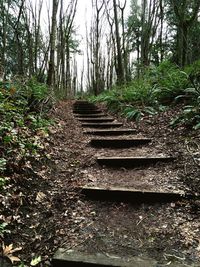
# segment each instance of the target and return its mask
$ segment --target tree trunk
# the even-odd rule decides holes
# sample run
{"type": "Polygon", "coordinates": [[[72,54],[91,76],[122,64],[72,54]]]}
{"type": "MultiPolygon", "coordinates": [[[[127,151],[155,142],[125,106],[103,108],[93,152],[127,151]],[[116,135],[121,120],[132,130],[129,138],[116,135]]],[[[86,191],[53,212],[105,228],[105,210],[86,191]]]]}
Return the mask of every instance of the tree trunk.
{"type": "Polygon", "coordinates": [[[120,35],[119,30],[119,25],[118,16],[116,0],[113,0],[114,18],[115,23],[116,37],[117,55],[117,71],[116,69],[117,75],[117,82],[119,85],[124,83],[124,74],[123,63],[121,49],[120,35]]]}
{"type": "Polygon", "coordinates": [[[176,26],[177,26],[177,37],[176,60],[179,66],[183,67],[187,64],[188,60],[188,37],[189,31],[198,15],[198,14],[200,7],[200,2],[196,1],[194,4],[193,9],[189,6],[185,0],[181,3],[173,0],[171,0],[171,4],[173,7],[174,12],[176,17],[176,19],[178,22],[176,26]],[[188,10],[191,9],[190,11],[190,15],[188,15],[188,10]]]}
{"type": "Polygon", "coordinates": [[[56,31],[57,21],[56,19],[58,7],[58,0],[53,0],[52,20],[51,30],[50,43],[50,54],[49,67],[48,72],[47,83],[50,87],[51,86],[55,84],[55,56],[56,38],[56,31]]]}

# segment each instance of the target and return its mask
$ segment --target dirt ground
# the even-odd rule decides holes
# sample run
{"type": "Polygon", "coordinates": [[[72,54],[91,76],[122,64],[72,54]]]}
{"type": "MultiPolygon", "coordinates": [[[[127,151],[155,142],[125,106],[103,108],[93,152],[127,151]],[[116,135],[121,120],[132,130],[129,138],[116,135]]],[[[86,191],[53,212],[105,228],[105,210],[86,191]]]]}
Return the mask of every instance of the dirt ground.
{"type": "Polygon", "coordinates": [[[121,202],[117,203],[94,201],[87,200],[81,193],[79,187],[86,184],[97,185],[115,186],[162,191],[182,191],[198,195],[200,191],[200,153],[199,146],[200,137],[199,133],[182,127],[174,129],[169,127],[170,120],[179,111],[174,108],[155,116],[145,116],[138,125],[121,118],[115,117],[129,128],[135,128],[138,136],[142,136],[152,138],[152,142],[143,148],[120,150],[116,153],[125,155],[127,150],[129,155],[158,155],[171,155],[177,158],[171,163],[129,170],[122,168],[118,170],[103,168],[97,165],[95,160],[98,155],[114,155],[117,151],[106,149],[99,149],[91,148],[88,144],[91,136],[83,134],[83,130],[72,112],[73,101],[59,102],[50,113],[56,124],[50,128],[50,134],[44,141],[44,148],[39,159],[32,157],[20,174],[15,175],[13,185],[8,188],[7,205],[0,213],[8,222],[13,235],[5,234],[5,243],[22,248],[17,255],[24,262],[26,266],[30,266],[31,260],[40,256],[42,261],[36,266],[50,266],[52,256],[58,248],[63,247],[67,250],[73,249],[79,251],[96,252],[123,257],[141,256],[155,259],[161,264],[169,265],[174,262],[188,263],[199,262],[200,267],[200,199],[185,200],[174,203],[149,205],[145,204],[135,205],[121,202]],[[14,192],[14,197],[9,197],[14,192]]]}

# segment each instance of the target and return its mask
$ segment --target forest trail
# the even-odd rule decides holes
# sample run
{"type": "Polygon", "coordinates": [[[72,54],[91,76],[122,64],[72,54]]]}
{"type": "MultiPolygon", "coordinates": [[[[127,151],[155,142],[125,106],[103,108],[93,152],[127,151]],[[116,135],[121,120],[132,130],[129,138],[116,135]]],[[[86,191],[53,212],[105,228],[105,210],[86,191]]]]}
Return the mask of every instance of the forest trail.
{"type": "Polygon", "coordinates": [[[56,253],[54,257],[53,266],[58,267],[67,266],[107,266],[167,266],[198,266],[199,251],[193,240],[198,240],[200,221],[192,210],[197,206],[187,185],[181,177],[180,172],[182,161],[177,147],[166,146],[169,141],[165,136],[166,143],[162,139],[152,138],[152,131],[146,137],[145,128],[139,130],[137,126],[126,122],[120,123],[110,116],[105,116],[104,112],[95,106],[84,101],[77,101],[71,107],[70,116],[76,131],[79,136],[74,144],[79,149],[74,151],[77,156],[75,166],[77,163],[76,176],[76,188],[80,189],[81,197],[80,204],[88,208],[87,213],[78,217],[77,221],[81,222],[76,245],[72,246],[67,240],[56,253]]]}
{"type": "MultiPolygon", "coordinates": [[[[197,133],[180,128],[173,129],[169,127],[170,118],[178,112],[173,108],[154,116],[145,116],[138,124],[113,114],[108,114],[104,106],[100,106],[101,112],[93,115],[91,119],[104,118],[103,123],[110,123],[121,122],[123,126],[112,128],[90,128],[81,126],[90,115],[81,115],[73,113],[73,107],[74,101],[61,101],[54,106],[49,115],[55,122],[49,129],[49,134],[43,138],[43,146],[41,157],[30,158],[20,172],[12,176],[15,180],[14,189],[10,188],[10,201],[4,199],[8,214],[12,212],[13,217],[4,215],[5,220],[9,221],[12,234],[5,235],[5,244],[13,244],[13,248],[22,248],[16,255],[29,267],[32,260],[38,261],[37,266],[41,267],[52,266],[51,260],[59,248],[73,252],[82,257],[87,253],[87,260],[98,253],[100,260],[108,264],[111,260],[117,267],[121,259],[125,262],[120,266],[127,266],[127,258],[135,261],[135,267],[138,259],[141,266],[162,266],[167,264],[177,266],[185,264],[191,266],[199,261],[200,252],[200,203],[199,199],[189,199],[182,197],[182,193],[199,195],[200,191],[199,180],[198,145],[200,137],[197,133]],[[138,160],[147,160],[144,166],[124,167],[118,157],[127,157],[131,164],[138,164],[138,160]],[[110,166],[105,162],[105,158],[115,160],[111,163],[120,167],[110,166]],[[167,162],[151,163],[165,158],[167,162]]],[[[90,122],[100,124],[99,120],[90,122]]]]}

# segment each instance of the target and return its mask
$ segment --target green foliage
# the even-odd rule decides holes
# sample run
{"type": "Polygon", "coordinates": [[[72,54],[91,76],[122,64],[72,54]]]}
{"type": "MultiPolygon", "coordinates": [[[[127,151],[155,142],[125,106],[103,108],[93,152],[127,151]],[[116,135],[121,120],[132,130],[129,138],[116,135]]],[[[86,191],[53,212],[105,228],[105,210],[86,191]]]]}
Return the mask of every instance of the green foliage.
{"type": "Polygon", "coordinates": [[[187,88],[189,84],[188,75],[177,66],[172,63],[168,61],[163,61],[158,67],[150,68],[148,75],[152,86],[154,85],[153,93],[156,100],[160,103],[170,104],[174,101],[175,97],[181,94],[185,88],[187,88]]]}
{"type": "Polygon", "coordinates": [[[41,100],[45,98],[46,96],[47,98],[48,93],[48,89],[47,85],[43,83],[39,83],[35,78],[32,78],[28,81],[27,86],[28,91],[27,91],[29,94],[30,95],[36,100],[41,100]]]}
{"type": "Polygon", "coordinates": [[[172,126],[174,127],[178,125],[184,125],[188,127],[191,127],[196,130],[200,129],[200,61],[196,61],[191,65],[186,67],[185,70],[191,83],[191,87],[184,89],[181,95],[177,96],[176,99],[181,99],[187,102],[189,105],[184,106],[184,107],[180,115],[172,120],[171,125],[172,126]]]}
{"type": "Polygon", "coordinates": [[[122,102],[121,104],[122,98],[120,94],[117,89],[114,89],[110,91],[106,91],[99,95],[95,97],[94,96],[89,98],[90,100],[91,101],[95,103],[96,102],[104,102],[111,111],[115,111],[116,112],[121,110],[121,108],[122,102]]]}
{"type": "Polygon", "coordinates": [[[3,222],[4,223],[0,223],[0,237],[4,237],[2,236],[6,233],[10,233],[10,230],[6,229],[8,225],[7,223],[3,222]]]}
{"type": "Polygon", "coordinates": [[[143,78],[144,79],[139,79],[134,81],[128,85],[127,86],[122,92],[122,97],[125,102],[134,102],[134,104],[142,105],[146,105],[151,104],[153,100],[152,97],[152,89],[151,85],[147,79],[143,78]]]}
{"type": "Polygon", "coordinates": [[[47,129],[49,125],[53,122],[51,120],[47,119],[44,118],[35,114],[32,114],[32,113],[27,116],[27,121],[29,121],[29,127],[36,130],[37,129],[47,129]]]}
{"type": "MultiPolygon", "coordinates": [[[[152,97],[153,92],[150,84],[147,80],[141,79],[138,80],[136,80],[129,84],[125,87],[121,88],[116,86],[113,90],[107,91],[95,97],[91,97],[90,100],[94,102],[104,102],[110,110],[115,111],[119,111],[119,112],[123,111],[123,114],[129,113],[129,111],[124,111],[129,103],[134,103],[134,105],[139,106],[143,106],[151,104],[155,101],[152,97]]],[[[129,110],[129,106],[128,109],[126,110],[129,110]]],[[[133,118],[135,117],[134,115],[133,118]]]]}
{"type": "Polygon", "coordinates": [[[186,93],[176,97],[179,98],[187,99],[187,102],[190,102],[190,105],[185,105],[180,115],[172,120],[171,125],[172,126],[183,125],[191,127],[196,130],[199,129],[200,129],[200,92],[199,88],[188,88],[183,91],[186,93]]]}
{"type": "Polygon", "coordinates": [[[140,110],[137,109],[132,106],[129,106],[127,107],[123,110],[122,115],[123,115],[128,119],[135,119],[136,121],[140,121],[139,120],[142,114],[140,110]]]}
{"type": "Polygon", "coordinates": [[[129,119],[133,119],[137,121],[145,114],[154,115],[165,110],[170,105],[182,102],[186,104],[179,116],[172,121],[171,126],[184,125],[192,127],[195,129],[200,129],[200,60],[182,70],[174,64],[169,61],[163,61],[158,67],[152,66],[147,69],[143,77],[135,80],[123,87],[114,87],[111,91],[106,91],[96,97],[90,97],[90,100],[94,102],[104,102],[109,110],[122,113],[121,114],[129,119]]]}
{"type": "Polygon", "coordinates": [[[0,192],[6,184],[6,179],[2,177],[0,177],[0,192]]]}
{"type": "Polygon", "coordinates": [[[189,127],[190,127],[196,130],[200,129],[200,107],[192,106],[185,106],[183,110],[180,115],[172,120],[170,124],[173,127],[175,127],[179,125],[183,125],[189,127]]]}
{"type": "Polygon", "coordinates": [[[0,158],[0,172],[3,172],[6,168],[6,162],[7,162],[5,158],[0,158]]]}
{"type": "MultiPolygon", "coordinates": [[[[48,133],[48,127],[51,122],[46,118],[46,114],[40,106],[47,95],[46,87],[33,81],[27,82],[22,84],[21,82],[16,84],[6,83],[0,83],[0,191],[1,195],[8,194],[7,189],[11,187],[9,183],[13,182],[15,183],[14,179],[9,179],[9,174],[23,169],[25,163],[32,157],[39,157],[44,150],[43,141],[44,137],[46,137],[48,133]],[[37,112],[37,109],[33,110],[32,105],[33,103],[38,105],[40,112],[37,112]]],[[[4,221],[0,221],[0,239],[4,240],[4,234],[11,232],[7,229],[7,225],[4,221]]],[[[23,266],[22,262],[21,266],[23,266]]]]}
{"type": "Polygon", "coordinates": [[[40,137],[37,136],[39,130],[42,137],[46,136],[48,132],[48,127],[52,122],[45,118],[44,112],[40,106],[40,104],[47,96],[47,91],[46,85],[42,85],[38,83],[33,79],[22,84],[20,83],[16,84],[4,83],[0,83],[0,96],[1,100],[0,105],[0,174],[3,174],[7,166],[9,169],[8,158],[9,160],[12,156],[19,160],[28,156],[36,155],[38,150],[43,148],[40,141],[40,137]],[[40,108],[40,113],[38,113],[36,109],[31,106],[33,103],[38,105],[40,108]]]}
{"type": "Polygon", "coordinates": [[[36,257],[32,259],[30,264],[31,266],[35,266],[39,264],[42,260],[41,256],[37,256],[39,257],[36,257]]]}

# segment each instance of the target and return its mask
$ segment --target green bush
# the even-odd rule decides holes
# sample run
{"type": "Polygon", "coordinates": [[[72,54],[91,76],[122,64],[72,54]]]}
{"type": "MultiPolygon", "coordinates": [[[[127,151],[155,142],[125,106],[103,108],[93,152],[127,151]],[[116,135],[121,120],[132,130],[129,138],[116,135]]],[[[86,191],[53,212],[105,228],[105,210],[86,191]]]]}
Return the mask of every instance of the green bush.
{"type": "Polygon", "coordinates": [[[0,100],[1,98],[0,107],[0,174],[3,174],[7,166],[9,169],[9,164],[10,160],[13,156],[16,158],[21,159],[36,153],[38,149],[42,148],[42,147],[39,141],[37,143],[37,134],[39,130],[42,131],[41,135],[47,135],[48,127],[52,122],[46,117],[46,113],[40,108],[40,113],[30,107],[30,101],[32,97],[40,103],[40,101],[43,101],[43,97],[47,96],[46,85],[41,85],[35,86],[35,82],[27,82],[20,87],[20,83],[16,84],[6,83],[0,83],[0,100]],[[35,98],[32,96],[34,90],[35,98]],[[26,92],[25,88],[28,88],[26,92]]]}
{"type": "Polygon", "coordinates": [[[195,129],[193,130],[197,130],[200,129],[200,106],[196,106],[190,105],[192,106],[185,106],[183,109],[183,110],[180,115],[173,119],[172,120],[170,124],[173,127],[177,127],[175,126],[181,125],[189,127],[195,129]]]}
{"type": "Polygon", "coordinates": [[[105,103],[109,110],[117,112],[121,110],[121,103],[123,100],[122,96],[121,95],[116,88],[115,89],[108,91],[106,91],[97,96],[95,96],[89,97],[89,100],[94,103],[101,102],[105,103]]]}
{"type": "Polygon", "coordinates": [[[152,87],[154,86],[153,94],[155,99],[159,102],[161,103],[170,104],[174,101],[175,97],[181,94],[182,94],[183,90],[189,86],[190,86],[190,81],[189,81],[187,73],[181,70],[179,67],[168,61],[163,61],[158,67],[150,68],[148,75],[152,85],[152,87]]]}
{"type": "Polygon", "coordinates": [[[122,115],[126,117],[128,119],[134,119],[135,121],[139,121],[139,120],[141,117],[142,113],[139,109],[135,108],[132,106],[128,106],[124,108],[122,112],[122,115]]]}
{"type": "Polygon", "coordinates": [[[166,110],[167,106],[181,102],[185,103],[183,110],[179,117],[175,118],[171,124],[175,126],[180,124],[191,125],[194,129],[198,129],[200,121],[199,117],[200,111],[200,61],[195,62],[191,65],[182,70],[177,66],[169,61],[164,61],[158,66],[151,66],[147,69],[142,78],[135,79],[128,84],[121,87],[115,86],[112,90],[103,92],[103,93],[95,97],[91,97],[90,100],[94,102],[104,102],[109,109],[120,113],[129,119],[133,119],[138,120],[146,113],[153,115],[166,110]]]}
{"type": "Polygon", "coordinates": [[[34,78],[31,78],[27,83],[27,87],[29,92],[30,90],[30,95],[31,95],[37,100],[41,100],[45,98],[46,96],[47,98],[48,92],[48,88],[46,84],[41,83],[37,82],[38,81],[34,78]]]}
{"type": "Polygon", "coordinates": [[[196,61],[192,64],[188,66],[185,67],[185,72],[187,73],[192,86],[194,88],[199,90],[200,88],[200,60],[196,61]]]}

